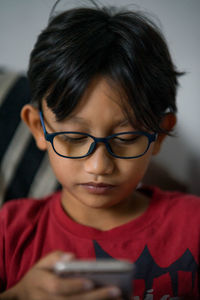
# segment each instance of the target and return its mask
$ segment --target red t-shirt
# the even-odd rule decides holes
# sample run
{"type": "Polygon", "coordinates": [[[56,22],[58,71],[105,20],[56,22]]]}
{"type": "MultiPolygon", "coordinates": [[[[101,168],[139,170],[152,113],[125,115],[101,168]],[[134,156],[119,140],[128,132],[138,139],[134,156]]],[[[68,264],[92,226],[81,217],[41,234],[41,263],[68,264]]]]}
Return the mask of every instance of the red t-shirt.
{"type": "Polygon", "coordinates": [[[134,300],[149,299],[157,300],[180,299],[184,296],[188,299],[200,299],[198,288],[199,284],[200,238],[200,197],[174,192],[164,192],[156,188],[151,187],[146,190],[151,196],[150,205],[143,215],[123,225],[107,231],[102,231],[76,223],[66,215],[61,204],[61,196],[60,192],[41,200],[27,199],[14,200],[5,204],[0,212],[0,291],[10,288],[44,255],[55,250],[59,250],[75,253],[77,258],[95,258],[129,259],[135,264],[134,289],[134,300]]]}

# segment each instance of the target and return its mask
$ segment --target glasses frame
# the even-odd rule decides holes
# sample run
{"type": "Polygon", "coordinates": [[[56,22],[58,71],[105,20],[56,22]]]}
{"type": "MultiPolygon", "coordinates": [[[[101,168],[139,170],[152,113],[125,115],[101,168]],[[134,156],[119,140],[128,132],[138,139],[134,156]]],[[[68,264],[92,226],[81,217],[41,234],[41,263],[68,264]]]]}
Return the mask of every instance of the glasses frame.
{"type": "Polygon", "coordinates": [[[88,156],[94,152],[98,143],[104,143],[108,152],[112,156],[116,158],[123,159],[133,159],[138,158],[144,155],[148,150],[152,142],[156,141],[158,133],[150,133],[143,131],[130,131],[118,133],[105,137],[101,138],[95,137],[87,133],[80,132],[74,131],[65,131],[52,133],[48,133],[45,126],[44,121],[43,114],[41,110],[39,113],[42,126],[44,134],[46,141],[50,142],[55,153],[60,156],[66,158],[74,159],[78,159],[83,158],[88,156]],[[72,157],[66,156],[61,154],[57,152],[54,146],[53,140],[55,136],[59,135],[62,134],[78,134],[90,137],[95,141],[91,144],[87,154],[82,156],[72,157]],[[127,157],[119,156],[113,153],[109,144],[109,140],[117,136],[123,135],[124,134],[138,134],[146,136],[148,139],[148,145],[145,151],[141,154],[140,155],[127,157]]]}

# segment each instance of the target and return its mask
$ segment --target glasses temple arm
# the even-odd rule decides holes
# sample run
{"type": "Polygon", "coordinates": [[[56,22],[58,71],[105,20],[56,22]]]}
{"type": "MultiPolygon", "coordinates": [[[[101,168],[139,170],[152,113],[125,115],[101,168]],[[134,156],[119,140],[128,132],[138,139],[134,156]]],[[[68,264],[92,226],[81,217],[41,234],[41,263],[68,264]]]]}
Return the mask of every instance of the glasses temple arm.
{"type": "Polygon", "coordinates": [[[43,117],[42,111],[39,112],[41,124],[45,135],[47,134],[47,133],[44,122],[43,117]]]}

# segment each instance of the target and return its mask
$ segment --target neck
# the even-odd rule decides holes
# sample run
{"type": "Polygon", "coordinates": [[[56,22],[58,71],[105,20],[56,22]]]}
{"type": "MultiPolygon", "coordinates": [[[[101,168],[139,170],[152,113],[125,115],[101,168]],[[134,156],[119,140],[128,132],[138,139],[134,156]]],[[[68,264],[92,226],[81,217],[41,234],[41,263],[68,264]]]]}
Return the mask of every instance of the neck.
{"type": "Polygon", "coordinates": [[[95,228],[96,229],[104,231],[109,230],[135,219],[140,216],[145,212],[148,207],[149,203],[149,198],[141,193],[139,192],[134,192],[130,197],[125,200],[110,207],[102,208],[97,208],[89,207],[81,203],[76,199],[71,197],[67,192],[63,191],[61,200],[64,209],[67,215],[76,222],[83,225],[95,228]]]}

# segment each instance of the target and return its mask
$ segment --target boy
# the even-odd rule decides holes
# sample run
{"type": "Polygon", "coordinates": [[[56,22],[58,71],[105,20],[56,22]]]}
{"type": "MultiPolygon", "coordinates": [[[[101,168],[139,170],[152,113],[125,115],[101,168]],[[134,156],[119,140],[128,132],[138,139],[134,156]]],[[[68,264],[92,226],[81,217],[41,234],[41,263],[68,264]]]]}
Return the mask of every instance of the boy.
{"type": "Polygon", "coordinates": [[[32,52],[28,73],[32,91],[32,105],[25,105],[20,115],[31,131],[39,148],[48,152],[50,163],[58,180],[62,186],[62,190],[46,198],[36,201],[32,199],[23,199],[7,203],[1,211],[0,256],[0,299],[49,299],[122,299],[120,288],[111,286],[96,288],[93,282],[85,279],[59,278],[53,271],[53,267],[57,261],[61,260],[110,258],[115,259],[127,259],[134,263],[136,268],[133,299],[198,299],[200,231],[200,198],[179,193],[163,192],[155,187],[139,187],[152,156],[158,153],[165,137],[172,132],[175,123],[177,78],[181,73],[177,72],[173,64],[165,41],[158,29],[150,20],[136,12],[119,12],[106,8],[77,8],[62,13],[51,20],[47,27],[40,35],[32,52]]]}

